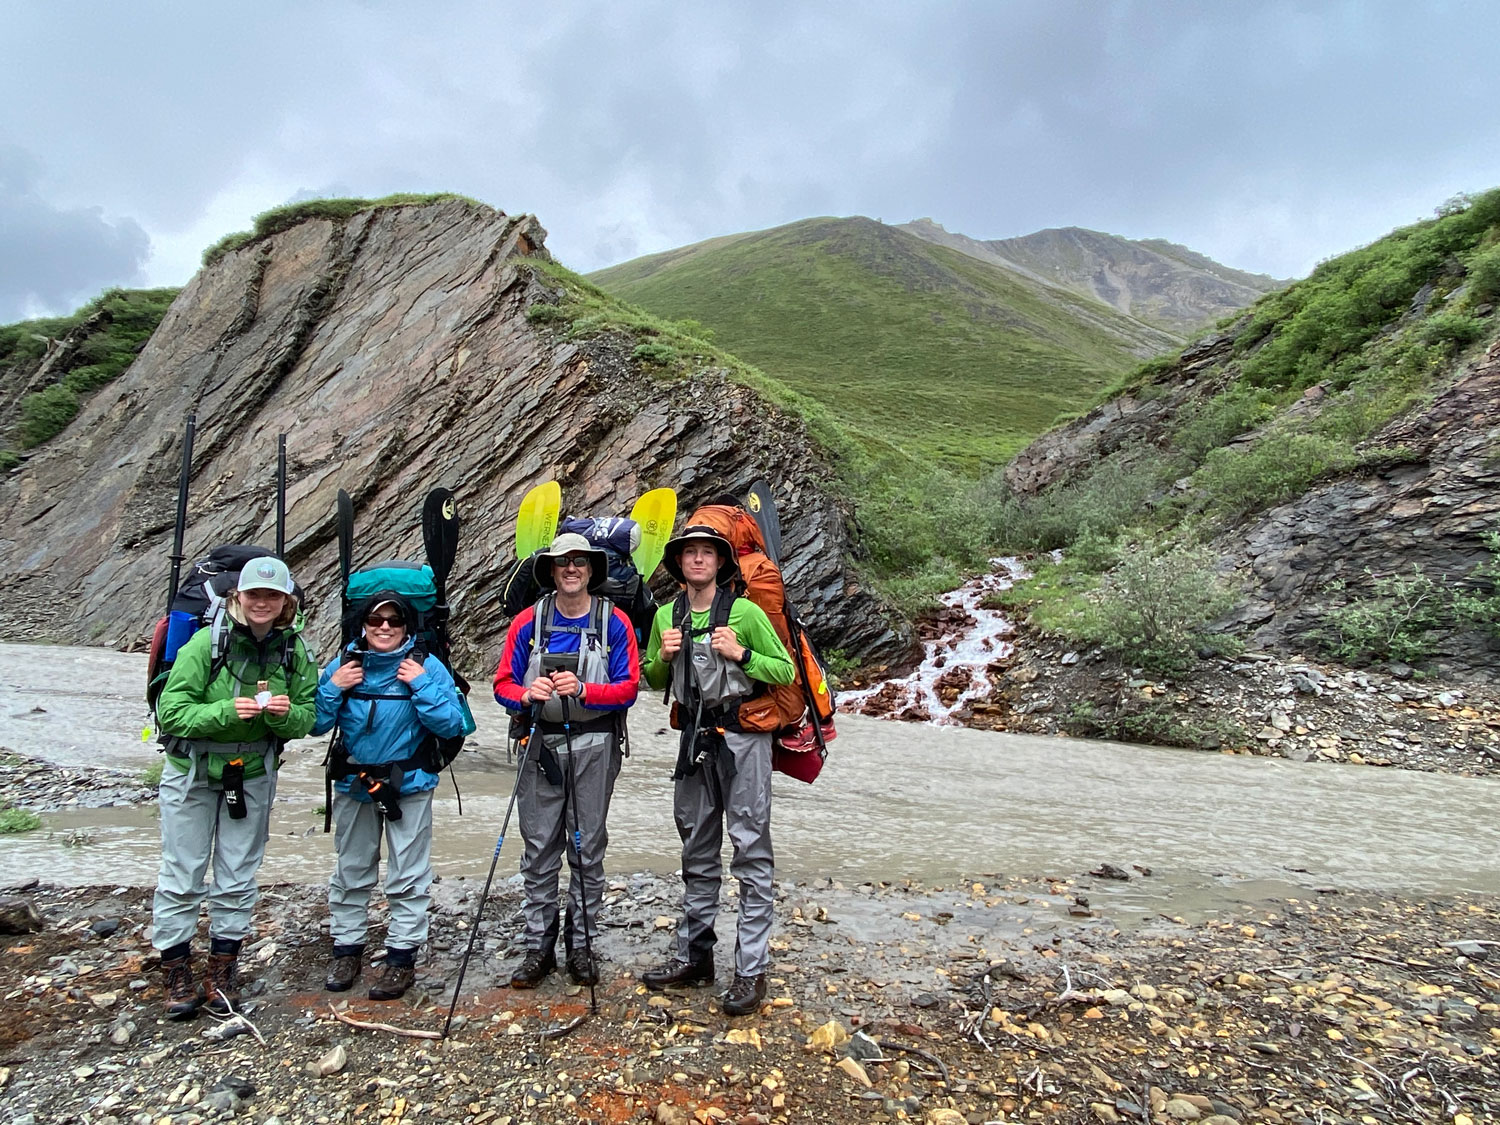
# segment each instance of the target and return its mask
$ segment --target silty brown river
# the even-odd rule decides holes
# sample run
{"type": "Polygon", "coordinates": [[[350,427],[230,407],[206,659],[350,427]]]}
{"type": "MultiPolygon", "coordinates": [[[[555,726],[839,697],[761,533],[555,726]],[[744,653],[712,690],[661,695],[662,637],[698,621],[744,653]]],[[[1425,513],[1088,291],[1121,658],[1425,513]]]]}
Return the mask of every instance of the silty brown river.
{"type": "MultiPolygon", "coordinates": [[[[1152,876],[1093,888],[1094,900],[1127,917],[1161,911],[1192,916],[1223,902],[1321,887],[1415,892],[1500,891],[1500,780],[1146,748],[1103,742],[985,732],[841,715],[827,768],[812,787],[777,775],[773,821],[779,878],[942,882],[964,876],[1079,875],[1103,862],[1151,868],[1152,876]]],[[[0,746],[57,764],[143,771],[159,759],[153,743],[142,742],[144,657],[102,649],[0,644],[0,746]]],[[[35,877],[62,883],[152,884],[159,848],[154,806],[47,811],[42,831],[0,838],[0,887],[35,877]]],[[[631,715],[632,753],[620,777],[610,815],[609,872],[675,871],[678,857],[669,775],[677,748],[658,696],[644,697],[631,715]]],[[[481,728],[457,766],[463,816],[446,776],[438,794],[435,866],[441,875],[480,875],[487,869],[516,774],[504,744],[505,722],[478,675],[473,706],[481,728]]],[[[293,744],[281,775],[263,881],[325,882],[332,864],[332,837],[322,834],[322,739],[293,744]]],[[[513,819],[498,872],[502,879],[516,872],[521,842],[513,819]]]]}

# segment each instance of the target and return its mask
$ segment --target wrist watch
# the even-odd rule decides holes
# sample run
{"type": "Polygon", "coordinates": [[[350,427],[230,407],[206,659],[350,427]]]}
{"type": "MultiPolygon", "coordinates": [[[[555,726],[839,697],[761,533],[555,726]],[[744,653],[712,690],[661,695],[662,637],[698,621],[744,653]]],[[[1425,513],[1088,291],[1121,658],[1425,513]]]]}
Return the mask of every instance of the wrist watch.
{"type": "Polygon", "coordinates": [[[753,654],[753,650],[747,645],[743,647],[742,656],[738,659],[737,664],[741,667],[745,667],[753,654]]]}

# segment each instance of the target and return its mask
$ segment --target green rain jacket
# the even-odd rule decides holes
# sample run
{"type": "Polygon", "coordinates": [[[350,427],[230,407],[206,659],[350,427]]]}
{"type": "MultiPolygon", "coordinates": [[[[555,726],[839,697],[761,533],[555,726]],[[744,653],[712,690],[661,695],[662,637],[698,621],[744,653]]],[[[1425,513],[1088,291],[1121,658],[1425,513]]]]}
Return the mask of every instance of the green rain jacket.
{"type": "MultiPolygon", "coordinates": [[[[212,630],[202,627],[181,647],[157,703],[157,722],[164,733],[198,745],[200,774],[212,781],[221,781],[224,764],[236,756],[243,759],[246,779],[265,774],[264,754],[248,750],[244,745],[291,741],[309,735],[315,720],[315,697],[319,671],[297,633],[273,628],[260,643],[245,625],[236,622],[231,629],[226,662],[210,683],[212,630]],[[236,696],[254,697],[260,680],[267,681],[271,695],[287,694],[292,702],[287,715],[277,717],[265,712],[248,721],[239,719],[233,701],[236,696]],[[282,661],[283,644],[297,646],[289,683],[282,661]],[[213,752],[205,743],[226,743],[224,753],[213,752]]],[[[167,748],[168,761],[181,772],[190,770],[189,747],[173,741],[167,748]]]]}

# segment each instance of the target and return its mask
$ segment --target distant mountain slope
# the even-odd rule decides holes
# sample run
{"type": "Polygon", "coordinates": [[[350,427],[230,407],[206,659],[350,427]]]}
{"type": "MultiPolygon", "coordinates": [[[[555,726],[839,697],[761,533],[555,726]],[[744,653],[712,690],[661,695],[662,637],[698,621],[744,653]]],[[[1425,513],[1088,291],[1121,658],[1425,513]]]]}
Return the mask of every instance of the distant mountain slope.
{"type": "Polygon", "coordinates": [[[1226,331],[1142,368],[1120,392],[1083,416],[1041,437],[1009,464],[1004,477],[1013,491],[1062,530],[1036,546],[1067,547],[1079,536],[1091,537],[1067,587],[1075,597],[1086,589],[1080,570],[1109,568],[1118,549],[1152,539],[1211,544],[1241,603],[1228,622],[1251,632],[1252,643],[1359,664],[1432,662],[1434,672],[1493,680],[1500,667],[1500,250],[1500,188],[1320,264],[1309,277],[1262,299],[1226,331]]]}
{"type": "Polygon", "coordinates": [[[1172,336],[1078,294],[929,242],[867,218],[816,218],[765,231],[728,236],[636,260],[589,275],[602,288],[663,318],[695,320],[712,329],[715,342],[826,406],[873,445],[889,442],[957,468],[973,470],[1005,460],[1062,413],[1077,409],[1139,360],[1172,346],[1172,336]]]}
{"type": "Polygon", "coordinates": [[[983,241],[949,232],[933,220],[923,218],[899,227],[925,240],[1102,301],[1121,312],[1164,329],[1184,339],[1269,292],[1284,287],[1286,282],[1229,268],[1187,248],[1161,239],[1135,240],[1076,227],[1044,230],[1018,238],[983,241]]]}

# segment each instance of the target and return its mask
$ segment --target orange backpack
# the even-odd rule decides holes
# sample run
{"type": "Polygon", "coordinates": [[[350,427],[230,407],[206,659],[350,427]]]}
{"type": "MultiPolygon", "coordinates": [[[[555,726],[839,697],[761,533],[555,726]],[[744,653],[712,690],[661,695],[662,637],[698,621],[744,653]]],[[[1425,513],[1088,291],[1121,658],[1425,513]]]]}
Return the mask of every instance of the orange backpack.
{"type": "MultiPolygon", "coordinates": [[[[773,742],[773,768],[810,783],[820,771],[826,752],[822,745],[836,736],[833,724],[835,698],[822,661],[787,598],[780,568],[767,555],[764,537],[754,517],[740,505],[712,504],[695,509],[685,526],[708,525],[730,542],[735,551],[740,570],[738,592],[763,610],[792,659],[797,676],[790,685],[767,685],[767,693],[775,708],[775,738],[773,742]]],[[[745,729],[770,729],[765,720],[744,713],[741,717],[756,724],[745,729]]],[[[765,695],[740,706],[763,712],[765,695]]]]}

